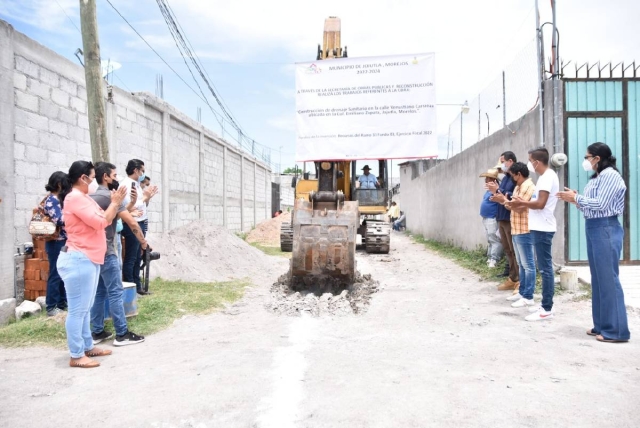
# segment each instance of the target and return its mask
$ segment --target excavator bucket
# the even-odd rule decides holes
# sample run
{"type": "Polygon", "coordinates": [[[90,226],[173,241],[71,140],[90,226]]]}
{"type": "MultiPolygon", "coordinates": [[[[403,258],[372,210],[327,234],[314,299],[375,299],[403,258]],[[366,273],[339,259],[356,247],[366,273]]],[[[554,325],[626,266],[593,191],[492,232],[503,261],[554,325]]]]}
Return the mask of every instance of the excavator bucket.
{"type": "Polygon", "coordinates": [[[355,276],[355,255],[357,230],[359,223],[358,202],[344,202],[338,205],[338,210],[318,209],[314,210],[311,202],[298,199],[295,203],[295,214],[292,225],[293,229],[293,247],[291,265],[291,285],[294,290],[308,289],[317,294],[328,292],[336,292],[352,283],[355,276]]]}

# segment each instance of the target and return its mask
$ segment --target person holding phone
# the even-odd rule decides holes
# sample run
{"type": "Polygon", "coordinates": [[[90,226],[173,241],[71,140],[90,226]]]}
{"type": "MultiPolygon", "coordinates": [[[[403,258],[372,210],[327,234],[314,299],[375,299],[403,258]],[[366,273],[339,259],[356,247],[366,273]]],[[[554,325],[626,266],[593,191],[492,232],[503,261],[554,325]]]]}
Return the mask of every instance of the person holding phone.
{"type": "MultiPolygon", "coordinates": [[[[125,204],[134,217],[136,217],[138,224],[144,235],[146,237],[148,226],[147,206],[152,197],[158,192],[157,186],[149,186],[143,191],[140,185],[144,180],[146,176],[145,171],[145,165],[143,161],[139,159],[133,159],[128,162],[126,169],[127,178],[120,184],[130,189],[130,191],[125,198],[125,204]]],[[[141,248],[137,238],[131,228],[125,223],[121,234],[125,241],[124,249],[125,255],[123,259],[123,281],[128,282],[135,283],[138,294],[145,295],[150,293],[143,290],[140,279],[140,268],[142,260],[141,248]]]]}

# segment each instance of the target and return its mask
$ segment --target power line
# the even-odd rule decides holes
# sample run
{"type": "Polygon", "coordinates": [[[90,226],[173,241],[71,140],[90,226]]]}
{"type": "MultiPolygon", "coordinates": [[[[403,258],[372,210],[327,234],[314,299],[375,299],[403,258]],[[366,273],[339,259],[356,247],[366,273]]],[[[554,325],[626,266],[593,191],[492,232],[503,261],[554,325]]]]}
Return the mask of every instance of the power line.
{"type": "MultiPolygon", "coordinates": [[[[111,7],[125,22],[134,32],[175,75],[202,101],[209,106],[217,121],[217,114],[201,91],[202,95],[200,94],[190,85],[186,81],[149,43],[122,14],[113,4],[110,0],[106,0],[111,7]]],[[[224,107],[220,101],[219,104],[228,117],[231,123],[240,133],[242,136],[242,131],[233,118],[224,108],[224,107]]],[[[206,78],[198,67],[196,67],[205,82],[218,101],[217,96],[206,78]]],[[[266,156],[263,150],[263,160],[271,165],[270,154],[266,156]]],[[[254,145],[258,145],[271,151],[271,148],[262,144],[255,142],[255,140],[250,140],[254,145]]],[[[242,138],[239,138],[239,143],[241,147],[247,149],[247,148],[243,146],[242,138]]],[[[185,57],[179,47],[178,47],[183,59],[186,63],[185,57]]],[[[190,67],[186,64],[195,81],[195,77],[191,71],[190,67]]],[[[188,56],[193,62],[193,53],[188,56]]],[[[180,43],[184,43],[183,48],[186,43],[183,39],[180,43]]],[[[190,52],[187,46],[185,51],[190,52]]],[[[168,22],[169,28],[171,32],[171,27],[168,22]]],[[[174,36],[174,41],[178,42],[174,36]]],[[[255,156],[255,152],[251,154],[255,156]]],[[[177,25],[174,26],[177,30],[177,25]]]]}
{"type": "Polygon", "coordinates": [[[110,0],[106,0],[107,2],[114,10],[128,25],[145,43],[162,61],[189,89],[191,89],[197,97],[206,102],[200,95],[198,95],[196,91],[184,80],[176,70],[167,63],[164,59],[146,40],[133,26],[115,7],[110,0]]]}
{"type": "Polygon", "coordinates": [[[63,12],[67,18],[76,29],[81,33],[81,30],[69,16],[66,12],[66,10],[62,7],[58,1],[59,0],[54,0],[63,12]]]}
{"type": "MultiPolygon", "coordinates": [[[[216,93],[215,85],[211,82],[207,72],[202,66],[195,50],[185,34],[184,37],[180,30],[182,28],[167,2],[164,0],[157,0],[158,5],[172,36],[185,63],[200,90],[200,86],[197,82],[190,67],[186,62],[186,57],[188,57],[198,73],[207,86],[220,108],[231,124],[239,133],[238,143],[243,147],[251,151],[255,157],[255,145],[271,150],[272,149],[251,139],[249,147],[244,145],[243,135],[248,137],[231,113],[229,108],[225,105],[224,101],[220,95],[216,93]]],[[[207,105],[211,107],[207,101],[207,105]]]]}

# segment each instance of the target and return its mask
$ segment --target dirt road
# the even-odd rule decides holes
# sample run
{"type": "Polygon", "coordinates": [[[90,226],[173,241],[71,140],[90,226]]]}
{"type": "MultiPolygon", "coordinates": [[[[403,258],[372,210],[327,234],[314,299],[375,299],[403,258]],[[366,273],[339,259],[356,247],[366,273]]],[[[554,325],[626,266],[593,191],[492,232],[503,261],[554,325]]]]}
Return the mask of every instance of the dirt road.
{"type": "Polygon", "coordinates": [[[380,281],[382,290],[374,296],[369,312],[361,316],[311,318],[276,316],[264,310],[270,284],[286,269],[287,261],[274,257],[274,266],[240,302],[226,311],[204,317],[187,317],[141,345],[118,349],[97,370],[68,369],[68,356],[64,351],[45,349],[0,349],[0,425],[8,427],[41,427],[55,425],[73,427],[147,426],[152,427],[458,427],[640,426],[640,336],[640,321],[637,315],[629,314],[633,340],[627,344],[602,344],[584,333],[591,326],[589,302],[571,302],[566,295],[557,299],[555,320],[527,324],[523,319],[526,309],[512,309],[493,283],[479,282],[475,276],[396,233],[391,256],[358,255],[358,269],[380,281]]]}

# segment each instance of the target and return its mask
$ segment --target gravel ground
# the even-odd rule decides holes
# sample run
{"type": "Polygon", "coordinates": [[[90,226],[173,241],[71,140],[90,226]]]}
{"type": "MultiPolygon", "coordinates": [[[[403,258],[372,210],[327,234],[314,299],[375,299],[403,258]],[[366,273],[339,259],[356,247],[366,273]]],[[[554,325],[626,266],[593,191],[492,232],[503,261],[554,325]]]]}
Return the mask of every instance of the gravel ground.
{"type": "Polygon", "coordinates": [[[555,319],[531,324],[523,320],[526,309],[512,309],[492,282],[480,282],[476,276],[394,232],[392,253],[387,257],[358,253],[358,270],[381,282],[378,292],[373,295],[367,312],[355,315],[286,316],[264,309],[272,299],[270,288],[287,269],[287,260],[273,256],[271,266],[254,277],[255,285],[241,301],[223,311],[203,317],[184,317],[167,330],[149,337],[144,344],[114,349],[114,355],[102,359],[102,366],[92,370],[70,369],[66,352],[44,348],[0,349],[0,422],[7,427],[47,427],[54,423],[74,427],[403,427],[538,427],[559,426],[592,427],[634,427],[639,425],[640,385],[640,341],[634,336],[640,326],[638,315],[629,314],[633,340],[626,344],[603,344],[584,334],[590,326],[590,302],[574,302],[569,294],[557,297],[555,319]]]}

